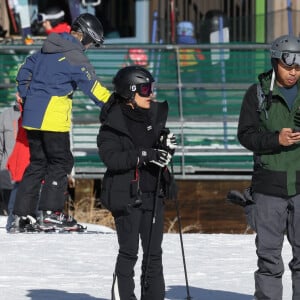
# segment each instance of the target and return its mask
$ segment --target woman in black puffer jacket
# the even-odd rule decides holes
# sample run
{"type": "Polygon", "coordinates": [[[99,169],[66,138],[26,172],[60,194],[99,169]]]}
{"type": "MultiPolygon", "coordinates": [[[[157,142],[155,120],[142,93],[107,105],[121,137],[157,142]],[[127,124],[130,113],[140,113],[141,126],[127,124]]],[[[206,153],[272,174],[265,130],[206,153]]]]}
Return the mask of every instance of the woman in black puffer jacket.
{"type": "Polygon", "coordinates": [[[102,111],[100,116],[101,126],[97,140],[100,157],[108,169],[104,176],[102,185],[101,200],[104,206],[111,211],[115,221],[119,245],[119,253],[117,259],[112,290],[112,299],[132,300],[137,299],[134,293],[134,268],[137,258],[140,237],[142,242],[143,254],[141,283],[142,299],[147,300],[164,300],[165,290],[162,263],[162,250],[161,246],[163,237],[165,185],[164,176],[168,171],[166,167],[170,161],[176,144],[175,137],[165,128],[168,111],[168,106],[166,102],[161,103],[153,101],[153,76],[145,69],[138,66],[131,66],[121,69],[114,78],[115,91],[102,111]]]}

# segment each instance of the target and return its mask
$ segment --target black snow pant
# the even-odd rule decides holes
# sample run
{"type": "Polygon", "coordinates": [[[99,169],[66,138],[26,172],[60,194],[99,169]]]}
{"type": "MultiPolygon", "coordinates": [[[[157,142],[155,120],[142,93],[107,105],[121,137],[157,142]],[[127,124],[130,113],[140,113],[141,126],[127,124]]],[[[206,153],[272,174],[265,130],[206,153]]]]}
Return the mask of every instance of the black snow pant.
{"type": "Polygon", "coordinates": [[[11,193],[11,189],[0,189],[0,215],[8,215],[8,206],[9,198],[11,193]]]}
{"type": "MultiPolygon", "coordinates": [[[[143,198],[143,205],[139,208],[133,208],[129,215],[120,216],[115,218],[116,229],[118,238],[119,248],[119,253],[117,259],[112,290],[112,300],[137,300],[134,291],[135,286],[134,281],[134,267],[138,258],[139,238],[140,237],[143,251],[141,283],[142,284],[147,262],[147,252],[150,235],[153,213],[154,193],[147,199],[143,198]],[[148,209],[150,204],[151,209],[148,209]]],[[[162,250],[161,246],[163,238],[164,214],[164,207],[162,199],[158,198],[157,212],[152,231],[152,237],[150,245],[150,257],[149,257],[144,296],[141,300],[163,300],[165,295],[165,287],[162,262],[162,250]]]]}
{"type": "Polygon", "coordinates": [[[66,197],[67,183],[67,175],[71,173],[74,161],[73,156],[70,150],[70,138],[68,132],[55,132],[32,130],[27,130],[27,135],[30,151],[30,164],[26,169],[18,188],[13,212],[15,215],[22,216],[30,215],[35,216],[37,208],[40,210],[63,211],[66,197]]]}
{"type": "Polygon", "coordinates": [[[292,300],[300,300],[300,195],[296,195],[288,198],[283,198],[254,193],[253,196],[255,203],[251,208],[251,212],[248,216],[248,220],[250,220],[250,224],[256,232],[256,245],[258,260],[258,269],[255,273],[255,299],[260,300],[282,300],[283,291],[282,278],[284,271],[284,266],[282,256],[282,251],[285,232],[292,249],[292,259],[289,264],[292,275],[293,295],[292,300]]]}

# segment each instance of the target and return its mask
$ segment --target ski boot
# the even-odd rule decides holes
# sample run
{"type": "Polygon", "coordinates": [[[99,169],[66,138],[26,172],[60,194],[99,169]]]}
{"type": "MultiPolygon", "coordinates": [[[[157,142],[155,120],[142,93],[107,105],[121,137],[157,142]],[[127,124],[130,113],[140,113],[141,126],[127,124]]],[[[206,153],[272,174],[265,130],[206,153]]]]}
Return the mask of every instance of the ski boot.
{"type": "Polygon", "coordinates": [[[53,228],[58,232],[82,232],[86,230],[86,228],[79,224],[77,222],[72,216],[66,215],[64,213],[60,212],[47,211],[43,211],[40,219],[40,223],[39,225],[42,230],[52,229],[53,228]]]}
{"type": "Polygon", "coordinates": [[[13,220],[11,227],[6,231],[9,233],[17,233],[34,232],[38,232],[37,220],[33,217],[29,215],[25,216],[14,216],[14,222],[13,220]]]}

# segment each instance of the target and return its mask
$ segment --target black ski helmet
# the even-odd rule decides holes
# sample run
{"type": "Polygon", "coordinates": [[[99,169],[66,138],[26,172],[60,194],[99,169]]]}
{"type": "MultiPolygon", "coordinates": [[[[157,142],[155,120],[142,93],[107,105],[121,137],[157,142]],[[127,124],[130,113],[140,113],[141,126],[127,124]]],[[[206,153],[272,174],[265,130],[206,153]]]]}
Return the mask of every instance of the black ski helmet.
{"type": "Polygon", "coordinates": [[[44,10],[38,14],[37,19],[39,23],[41,23],[47,20],[49,21],[52,27],[54,27],[60,23],[62,23],[64,20],[65,16],[65,12],[62,10],[57,6],[51,6],[53,7],[48,7],[44,10]]]}
{"type": "Polygon", "coordinates": [[[70,29],[76,32],[82,32],[83,34],[83,38],[81,42],[84,45],[86,45],[93,42],[96,47],[100,47],[103,42],[104,42],[103,35],[103,27],[101,23],[96,17],[91,14],[87,13],[86,13],[79,15],[74,21],[70,29]]]}
{"type": "Polygon", "coordinates": [[[127,66],[119,70],[115,76],[112,82],[114,85],[115,92],[123,98],[130,101],[134,98],[135,92],[147,97],[153,92],[151,85],[155,81],[153,77],[149,71],[143,67],[134,65],[135,66],[127,66]],[[145,88],[148,90],[143,90],[145,88]]]}

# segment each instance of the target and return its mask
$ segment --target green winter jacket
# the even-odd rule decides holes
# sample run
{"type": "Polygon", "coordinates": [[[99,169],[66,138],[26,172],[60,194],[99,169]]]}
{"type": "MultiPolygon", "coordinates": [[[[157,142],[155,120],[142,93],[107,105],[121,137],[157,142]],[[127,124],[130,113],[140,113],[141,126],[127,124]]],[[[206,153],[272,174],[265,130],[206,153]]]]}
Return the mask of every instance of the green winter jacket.
{"type": "MultiPolygon", "coordinates": [[[[271,104],[267,110],[267,101],[265,100],[262,105],[263,109],[259,109],[259,98],[257,95],[257,84],[250,86],[244,97],[240,113],[238,128],[238,139],[243,146],[254,153],[254,166],[252,178],[252,187],[254,192],[283,197],[288,197],[296,194],[300,194],[300,144],[289,146],[281,146],[279,143],[279,133],[282,128],[295,128],[294,120],[294,116],[297,110],[300,109],[300,83],[298,80],[298,93],[291,111],[275,82],[274,86],[271,104]]],[[[268,96],[272,71],[259,75],[260,84],[267,100],[268,96]]]]}

